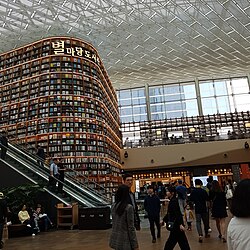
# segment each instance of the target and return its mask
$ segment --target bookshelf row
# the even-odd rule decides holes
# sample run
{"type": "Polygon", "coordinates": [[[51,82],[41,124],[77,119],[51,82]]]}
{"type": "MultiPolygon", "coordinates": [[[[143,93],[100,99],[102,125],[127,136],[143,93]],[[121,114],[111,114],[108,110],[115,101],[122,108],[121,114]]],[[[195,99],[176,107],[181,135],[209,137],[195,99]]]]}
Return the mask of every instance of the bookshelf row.
{"type": "Polygon", "coordinates": [[[122,133],[126,134],[132,133],[136,134],[142,140],[153,139],[167,139],[171,137],[175,132],[178,132],[182,138],[190,138],[190,136],[199,138],[204,137],[212,137],[220,135],[221,131],[227,133],[229,129],[231,131],[229,132],[239,135],[250,132],[250,111],[244,112],[239,112],[198,116],[185,117],[155,121],[150,121],[129,123],[125,123],[121,125],[122,133]]]}

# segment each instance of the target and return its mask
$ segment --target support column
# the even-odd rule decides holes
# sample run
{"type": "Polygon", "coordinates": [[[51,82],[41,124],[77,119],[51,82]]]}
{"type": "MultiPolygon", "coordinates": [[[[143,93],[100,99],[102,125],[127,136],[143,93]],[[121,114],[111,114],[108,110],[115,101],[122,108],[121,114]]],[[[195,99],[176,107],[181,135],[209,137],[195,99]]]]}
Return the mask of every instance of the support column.
{"type": "Polygon", "coordinates": [[[199,116],[202,116],[203,114],[201,99],[199,84],[199,82],[198,78],[195,78],[195,85],[196,93],[198,108],[199,116]]]}

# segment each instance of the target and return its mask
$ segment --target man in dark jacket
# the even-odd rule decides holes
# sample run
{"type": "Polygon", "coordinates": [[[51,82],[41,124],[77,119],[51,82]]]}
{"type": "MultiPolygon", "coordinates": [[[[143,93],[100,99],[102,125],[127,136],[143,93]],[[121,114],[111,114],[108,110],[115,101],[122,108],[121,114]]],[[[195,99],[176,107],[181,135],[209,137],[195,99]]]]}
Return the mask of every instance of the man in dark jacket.
{"type": "Polygon", "coordinates": [[[4,248],[3,247],[3,240],[2,240],[4,224],[6,223],[7,215],[7,203],[5,199],[4,198],[3,192],[2,194],[0,191],[0,249],[4,248]]]}
{"type": "Polygon", "coordinates": [[[38,158],[37,161],[39,165],[39,166],[44,167],[45,156],[45,152],[43,148],[39,145],[37,147],[37,154],[38,158]]]}
{"type": "Polygon", "coordinates": [[[130,203],[134,208],[134,225],[137,231],[138,230],[139,232],[140,228],[140,220],[138,212],[138,208],[136,202],[134,194],[131,190],[131,188],[133,184],[133,176],[131,174],[127,173],[123,175],[123,180],[124,184],[128,186],[130,189],[130,203]]]}
{"type": "Polygon", "coordinates": [[[5,160],[8,146],[8,141],[7,136],[5,131],[2,131],[1,137],[0,137],[1,153],[1,159],[5,160]]]}
{"type": "Polygon", "coordinates": [[[154,194],[154,192],[153,185],[152,187],[151,185],[147,187],[148,196],[145,198],[144,203],[144,207],[148,215],[148,219],[150,224],[150,229],[152,237],[152,243],[155,243],[156,241],[155,227],[154,224],[156,225],[157,231],[157,238],[160,238],[161,233],[160,232],[160,208],[161,210],[160,200],[158,196],[154,194]]]}
{"type": "Polygon", "coordinates": [[[195,182],[195,188],[192,192],[190,196],[190,201],[193,201],[195,205],[195,211],[196,221],[196,225],[199,236],[199,242],[202,243],[203,239],[203,235],[201,225],[201,219],[203,222],[204,226],[205,236],[206,238],[209,237],[208,231],[209,227],[208,224],[208,220],[207,216],[208,216],[207,202],[209,201],[209,197],[207,192],[202,188],[202,182],[200,179],[196,179],[195,182]]]}

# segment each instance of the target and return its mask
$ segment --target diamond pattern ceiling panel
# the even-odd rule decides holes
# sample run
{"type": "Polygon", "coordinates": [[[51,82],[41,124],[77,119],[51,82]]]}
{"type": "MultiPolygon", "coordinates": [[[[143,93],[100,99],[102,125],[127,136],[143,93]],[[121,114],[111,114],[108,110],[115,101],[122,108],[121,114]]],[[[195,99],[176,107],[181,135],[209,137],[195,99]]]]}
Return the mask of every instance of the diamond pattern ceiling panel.
{"type": "Polygon", "coordinates": [[[195,78],[202,79],[245,75],[250,72],[250,5],[249,0],[105,0],[0,0],[0,52],[4,52],[39,39],[45,37],[63,35],[81,38],[93,44],[97,49],[116,89],[121,88],[137,87],[146,84],[157,84],[191,80],[195,78]]]}

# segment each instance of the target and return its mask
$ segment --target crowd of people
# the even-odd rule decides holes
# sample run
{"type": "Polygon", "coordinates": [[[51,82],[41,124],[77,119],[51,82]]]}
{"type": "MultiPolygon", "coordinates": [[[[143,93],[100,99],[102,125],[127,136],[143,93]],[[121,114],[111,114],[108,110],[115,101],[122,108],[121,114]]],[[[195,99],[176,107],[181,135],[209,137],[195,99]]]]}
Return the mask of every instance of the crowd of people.
{"type": "MultiPolygon", "coordinates": [[[[159,195],[159,188],[152,185],[147,185],[147,194],[144,199],[144,207],[149,221],[152,243],[155,243],[157,239],[161,237],[161,228],[164,224],[169,231],[169,235],[165,245],[164,250],[173,250],[177,242],[182,250],[187,250],[191,249],[185,231],[192,231],[192,224],[195,220],[198,242],[202,243],[204,239],[210,238],[211,229],[209,223],[210,216],[215,220],[218,236],[222,243],[228,243],[228,250],[241,250],[250,249],[250,229],[249,225],[250,219],[250,179],[241,180],[238,184],[230,180],[223,186],[211,176],[207,178],[207,183],[204,187],[202,180],[196,179],[193,187],[187,188],[184,183],[180,180],[170,185],[166,186],[166,194],[165,198],[168,202],[168,206],[167,213],[160,220],[161,201],[159,195]],[[230,222],[227,229],[225,220],[228,215],[228,208],[233,216],[230,222]]],[[[126,174],[124,177],[124,184],[119,187],[115,197],[115,202],[112,209],[113,226],[109,244],[112,249],[136,250],[140,248],[137,238],[136,230],[140,230],[140,220],[134,194],[130,190],[133,182],[132,175],[126,174]]]]}

